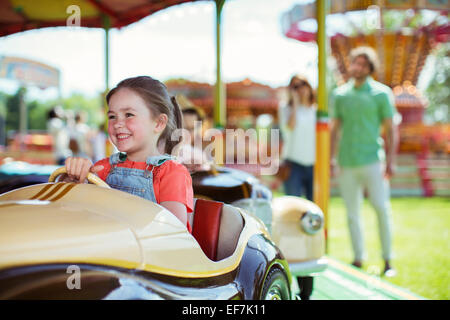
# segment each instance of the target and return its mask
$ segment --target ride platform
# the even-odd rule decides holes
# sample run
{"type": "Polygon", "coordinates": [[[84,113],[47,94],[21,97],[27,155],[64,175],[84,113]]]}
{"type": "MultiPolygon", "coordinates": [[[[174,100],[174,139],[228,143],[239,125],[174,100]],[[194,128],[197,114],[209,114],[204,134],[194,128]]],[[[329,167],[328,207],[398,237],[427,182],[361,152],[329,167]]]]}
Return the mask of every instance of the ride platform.
{"type": "MultiPolygon", "coordinates": [[[[378,276],[367,273],[355,267],[351,266],[329,257],[327,257],[328,261],[328,266],[326,270],[318,274],[314,278],[314,289],[310,300],[424,300],[426,299],[405,289],[390,283],[382,279],[378,276]]],[[[292,280],[292,289],[297,295],[299,291],[296,279],[292,280]]]]}

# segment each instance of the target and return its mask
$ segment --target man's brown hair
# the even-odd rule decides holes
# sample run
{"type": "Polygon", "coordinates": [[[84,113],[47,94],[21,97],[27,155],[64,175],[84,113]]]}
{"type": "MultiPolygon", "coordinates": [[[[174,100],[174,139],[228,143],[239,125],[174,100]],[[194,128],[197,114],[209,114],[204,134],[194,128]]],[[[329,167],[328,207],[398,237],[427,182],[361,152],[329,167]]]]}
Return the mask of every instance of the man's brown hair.
{"type": "Polygon", "coordinates": [[[379,65],[377,54],[373,48],[366,46],[361,46],[353,49],[350,53],[350,61],[353,62],[356,58],[361,56],[365,58],[369,64],[369,65],[371,73],[372,74],[378,71],[379,65]]]}

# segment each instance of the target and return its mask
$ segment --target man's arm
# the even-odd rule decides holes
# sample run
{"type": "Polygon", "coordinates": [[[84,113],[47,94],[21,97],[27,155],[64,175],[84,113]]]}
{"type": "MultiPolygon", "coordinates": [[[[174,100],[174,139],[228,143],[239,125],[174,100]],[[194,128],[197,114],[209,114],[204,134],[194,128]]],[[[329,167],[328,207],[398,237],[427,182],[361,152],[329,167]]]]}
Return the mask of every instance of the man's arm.
{"type": "Polygon", "coordinates": [[[386,154],[386,171],[385,175],[389,178],[393,175],[394,171],[395,158],[396,154],[397,147],[398,141],[397,132],[392,118],[386,118],[383,122],[385,132],[386,154]]]}
{"type": "Polygon", "coordinates": [[[330,145],[330,152],[331,170],[331,174],[334,175],[334,168],[336,164],[336,159],[335,161],[337,147],[339,138],[341,124],[341,120],[337,118],[333,118],[331,124],[330,145]]]}
{"type": "Polygon", "coordinates": [[[341,120],[336,118],[333,118],[331,124],[331,131],[330,140],[331,146],[330,155],[331,159],[335,158],[335,154],[337,149],[338,140],[341,124],[341,120]]]}

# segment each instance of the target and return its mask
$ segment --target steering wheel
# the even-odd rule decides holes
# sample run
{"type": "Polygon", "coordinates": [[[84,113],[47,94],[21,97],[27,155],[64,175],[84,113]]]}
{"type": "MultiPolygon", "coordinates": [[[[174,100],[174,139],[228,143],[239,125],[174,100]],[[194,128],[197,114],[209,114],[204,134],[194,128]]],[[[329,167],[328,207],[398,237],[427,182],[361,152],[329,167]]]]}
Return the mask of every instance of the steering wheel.
{"type": "MultiPolygon", "coordinates": [[[[91,173],[89,173],[87,177],[87,178],[89,182],[98,186],[107,188],[111,188],[109,185],[97,176],[91,173]]],[[[55,182],[56,178],[60,175],[68,173],[65,167],[61,167],[57,169],[49,176],[48,182],[55,182]]]]}

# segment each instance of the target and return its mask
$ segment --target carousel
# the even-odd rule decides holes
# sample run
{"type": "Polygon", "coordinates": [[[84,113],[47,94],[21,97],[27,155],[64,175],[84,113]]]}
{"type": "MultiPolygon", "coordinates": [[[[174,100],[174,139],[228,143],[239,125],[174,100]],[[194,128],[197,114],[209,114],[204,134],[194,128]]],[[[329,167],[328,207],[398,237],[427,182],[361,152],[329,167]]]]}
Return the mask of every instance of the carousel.
{"type": "MultiPolygon", "coordinates": [[[[250,122],[254,122],[257,117],[264,114],[268,114],[277,120],[278,100],[277,95],[278,90],[266,85],[258,83],[247,78],[241,81],[228,83],[226,85],[226,100],[227,128],[232,128],[245,127],[245,124],[238,121],[244,119],[250,122]]],[[[201,108],[209,118],[213,116],[214,102],[214,87],[207,83],[196,82],[183,79],[172,79],[165,82],[170,92],[174,95],[181,94],[191,101],[194,105],[201,108]]]]}
{"type": "MultiPolygon", "coordinates": [[[[395,102],[397,109],[401,116],[401,121],[399,126],[400,134],[399,152],[422,152],[424,148],[430,144],[428,138],[433,135],[438,128],[427,129],[424,123],[423,118],[427,102],[417,87],[418,80],[427,58],[439,44],[450,41],[450,25],[448,17],[450,7],[448,1],[405,0],[399,1],[386,0],[384,1],[332,1],[327,19],[327,29],[331,51],[334,60],[336,72],[335,77],[338,86],[344,83],[349,79],[349,55],[351,50],[360,46],[369,46],[375,49],[380,61],[380,68],[374,78],[392,88],[395,96],[395,102]]],[[[305,42],[316,42],[316,33],[312,22],[316,14],[316,2],[312,2],[305,4],[298,4],[282,16],[283,30],[286,37],[305,42]]],[[[446,152],[450,151],[447,146],[433,144],[437,151],[446,152]]]]}

